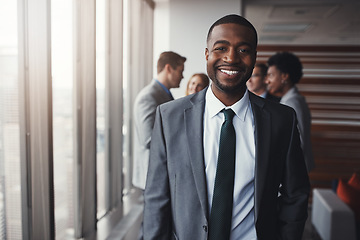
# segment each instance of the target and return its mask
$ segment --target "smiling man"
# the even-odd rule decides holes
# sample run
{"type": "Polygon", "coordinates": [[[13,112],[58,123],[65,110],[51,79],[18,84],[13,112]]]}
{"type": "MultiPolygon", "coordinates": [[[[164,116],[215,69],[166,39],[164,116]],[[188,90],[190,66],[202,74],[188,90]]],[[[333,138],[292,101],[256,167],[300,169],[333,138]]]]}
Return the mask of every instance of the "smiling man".
{"type": "Polygon", "coordinates": [[[149,169],[145,191],[144,226],[144,239],[226,240],[259,239],[301,239],[302,234],[307,215],[307,208],[310,186],[301,148],[295,113],[292,108],[272,102],[257,96],[247,90],[246,83],[252,73],[256,59],[257,33],[253,25],[244,18],[237,15],[227,15],[214,23],[209,29],[205,54],[208,74],[212,82],[209,87],[197,93],[159,106],[157,110],[150,153],[149,169]]]}

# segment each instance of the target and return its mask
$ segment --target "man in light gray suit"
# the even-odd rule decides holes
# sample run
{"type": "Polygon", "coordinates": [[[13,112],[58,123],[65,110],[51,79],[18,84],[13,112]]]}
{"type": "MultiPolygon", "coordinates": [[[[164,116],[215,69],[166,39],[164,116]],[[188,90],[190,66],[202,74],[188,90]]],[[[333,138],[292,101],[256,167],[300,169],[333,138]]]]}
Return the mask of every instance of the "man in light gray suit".
{"type": "Polygon", "coordinates": [[[217,182],[217,155],[219,147],[220,129],[224,118],[223,109],[231,109],[235,114],[232,121],[236,136],[235,147],[235,167],[233,193],[231,220],[231,226],[225,234],[231,237],[214,237],[217,240],[270,239],[283,239],[300,240],[307,217],[307,209],[310,186],[301,148],[295,112],[292,108],[264,99],[249,92],[246,87],[246,82],[251,76],[256,59],[257,33],[253,25],[244,18],[237,15],[228,15],[214,22],[208,33],[205,55],[208,75],[212,81],[209,87],[195,94],[160,105],[157,110],[151,144],[149,168],[144,196],[145,201],[143,227],[143,239],[162,240],[176,239],[181,240],[197,240],[214,239],[212,234],[214,227],[222,224],[215,218],[209,218],[212,214],[212,202],[215,197],[214,191],[215,174],[217,182]]]}
{"type": "Polygon", "coordinates": [[[134,122],[135,132],[133,146],[134,159],[133,166],[133,185],[143,190],[145,187],[146,178],[148,167],[150,143],[151,141],[151,134],[155,119],[156,107],[163,103],[173,100],[170,90],[172,88],[178,88],[183,77],[184,65],[186,58],[174,52],[168,51],[160,54],[157,64],[157,79],[152,80],[152,82],[140,91],[135,100],[134,107],[134,122]]]}
{"type": "Polygon", "coordinates": [[[272,56],[268,60],[268,77],[267,75],[268,91],[273,94],[281,98],[280,103],[291,107],[295,110],[298,122],[298,127],[300,134],[301,144],[308,172],[310,172],[315,166],[312,149],[311,138],[311,113],[304,97],[299,92],[296,85],[300,80],[303,74],[302,69],[302,65],[298,57],[292,53],[288,52],[279,52],[272,56]]]}

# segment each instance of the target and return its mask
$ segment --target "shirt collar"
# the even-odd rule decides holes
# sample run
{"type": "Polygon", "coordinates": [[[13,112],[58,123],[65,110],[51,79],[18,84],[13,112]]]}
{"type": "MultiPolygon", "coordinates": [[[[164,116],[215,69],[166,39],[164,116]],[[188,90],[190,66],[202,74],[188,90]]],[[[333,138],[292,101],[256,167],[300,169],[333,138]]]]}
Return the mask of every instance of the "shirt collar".
{"type": "Polygon", "coordinates": [[[265,91],[260,95],[262,98],[266,98],[266,97],[268,93],[269,92],[265,91]]]}
{"type": "Polygon", "coordinates": [[[209,113],[210,118],[214,117],[215,116],[223,109],[227,109],[231,108],[235,113],[237,117],[239,117],[240,120],[245,121],[246,114],[248,110],[249,106],[249,97],[248,90],[246,90],[243,97],[238,101],[231,106],[227,107],[216,97],[212,91],[211,86],[212,85],[210,85],[207,90],[205,98],[206,102],[206,107],[209,113]]]}

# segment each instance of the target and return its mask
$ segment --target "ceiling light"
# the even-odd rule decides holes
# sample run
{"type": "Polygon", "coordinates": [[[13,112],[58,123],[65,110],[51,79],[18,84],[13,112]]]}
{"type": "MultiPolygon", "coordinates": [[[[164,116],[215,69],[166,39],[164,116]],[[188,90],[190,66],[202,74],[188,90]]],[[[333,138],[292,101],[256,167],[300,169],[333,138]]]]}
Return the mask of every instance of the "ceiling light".
{"type": "Polygon", "coordinates": [[[260,35],[259,40],[259,42],[291,42],[297,37],[293,35],[260,35]]]}
{"type": "Polygon", "coordinates": [[[269,23],[265,25],[263,29],[264,32],[304,32],[312,25],[309,23],[269,23]]]}

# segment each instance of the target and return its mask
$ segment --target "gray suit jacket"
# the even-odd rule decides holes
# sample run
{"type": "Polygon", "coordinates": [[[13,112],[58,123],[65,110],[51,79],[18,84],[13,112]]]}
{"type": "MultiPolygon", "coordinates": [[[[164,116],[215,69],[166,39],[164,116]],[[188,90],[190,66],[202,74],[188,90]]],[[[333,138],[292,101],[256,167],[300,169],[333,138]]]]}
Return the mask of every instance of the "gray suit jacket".
{"type": "MultiPolygon", "coordinates": [[[[203,151],[203,115],[206,89],[196,94],[188,96],[162,105],[158,108],[152,138],[148,176],[145,192],[145,200],[143,230],[144,239],[165,240],[173,239],[188,240],[204,240],[208,238],[208,213],[207,192],[203,151]]],[[[258,239],[301,239],[302,234],[307,215],[307,209],[310,186],[300,144],[295,113],[291,108],[262,98],[250,93],[250,99],[255,121],[256,154],[255,173],[255,223],[258,239]]]]}
{"type": "Polygon", "coordinates": [[[157,106],[164,103],[174,99],[161,87],[159,83],[152,79],[152,82],[140,91],[135,100],[134,107],[134,122],[133,120],[135,133],[134,132],[133,153],[134,158],[133,165],[133,177],[132,179],[133,185],[141,189],[145,189],[145,185],[148,166],[151,135],[155,119],[156,110],[157,106]]]}
{"type": "Polygon", "coordinates": [[[300,134],[301,144],[304,154],[304,156],[308,172],[309,172],[313,169],[315,165],[313,156],[311,140],[311,114],[305,99],[299,92],[296,86],[295,86],[287,92],[281,99],[280,103],[291,107],[295,110],[297,117],[298,123],[298,127],[300,134]]]}

